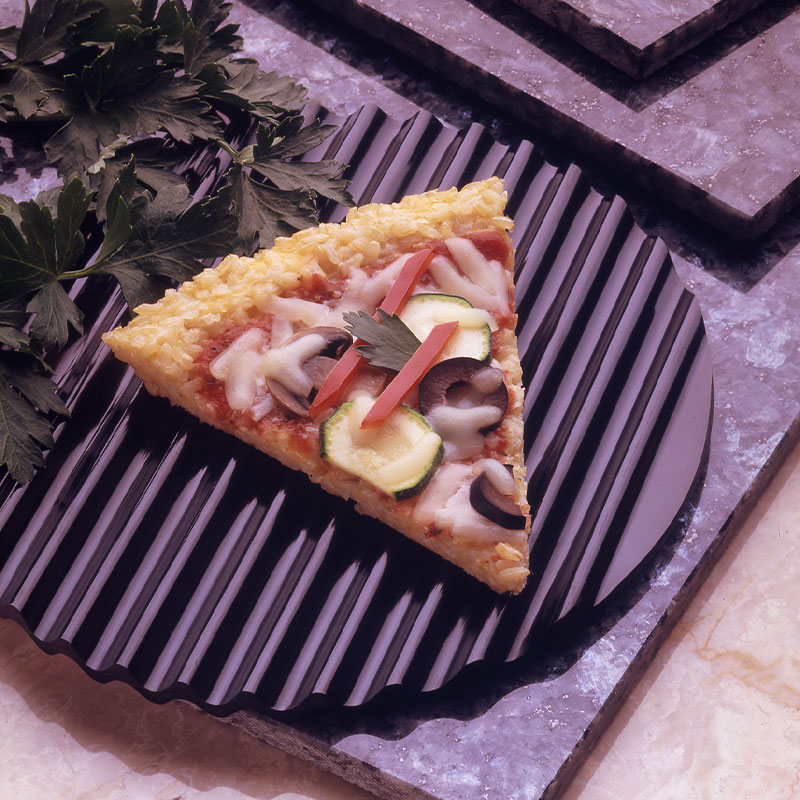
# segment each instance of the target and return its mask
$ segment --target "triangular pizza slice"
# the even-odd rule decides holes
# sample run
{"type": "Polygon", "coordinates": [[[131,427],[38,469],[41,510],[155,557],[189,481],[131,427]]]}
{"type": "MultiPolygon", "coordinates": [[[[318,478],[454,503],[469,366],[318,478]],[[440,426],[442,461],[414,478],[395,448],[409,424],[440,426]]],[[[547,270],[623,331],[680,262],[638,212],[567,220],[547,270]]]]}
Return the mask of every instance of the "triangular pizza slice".
{"type": "Polygon", "coordinates": [[[301,470],[331,493],[355,501],[358,510],[378,519],[455,564],[499,592],[520,592],[528,575],[529,509],[524,476],[521,368],[516,343],[511,220],[505,216],[505,194],[501,180],[494,178],[455,189],[409,196],[394,204],[372,204],[350,210],[344,222],[303,230],[250,258],[231,255],[151,305],[140,306],[131,322],[103,337],[118,357],[131,365],[151,393],[164,396],[204,421],[233,434],[290,467],[301,470]]]}

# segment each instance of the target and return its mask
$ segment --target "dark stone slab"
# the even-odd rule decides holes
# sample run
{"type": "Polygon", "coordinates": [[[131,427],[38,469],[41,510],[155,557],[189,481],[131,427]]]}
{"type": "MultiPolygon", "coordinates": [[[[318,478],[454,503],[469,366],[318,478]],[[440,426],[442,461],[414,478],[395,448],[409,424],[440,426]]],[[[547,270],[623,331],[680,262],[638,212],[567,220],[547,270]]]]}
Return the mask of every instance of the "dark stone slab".
{"type": "Polygon", "coordinates": [[[613,65],[635,78],[645,77],[754,8],[764,0],[688,0],[678,3],[659,0],[605,0],[599,3],[592,0],[514,0],[520,5],[613,65]]]}
{"type": "Polygon", "coordinates": [[[317,5],[346,18],[356,26],[522,120],[532,131],[566,142],[580,156],[613,169],[618,185],[630,180],[652,192],[655,198],[672,202],[739,239],[754,239],[766,232],[800,198],[800,96],[795,87],[800,64],[800,15],[794,2],[772,3],[747,17],[699,54],[693,54],[648,81],[635,85],[575,52],[575,46],[556,39],[551,29],[533,31],[524,12],[515,13],[506,3],[483,2],[481,7],[465,0],[440,0],[435,14],[421,13],[415,0],[313,0],[317,5]]]}

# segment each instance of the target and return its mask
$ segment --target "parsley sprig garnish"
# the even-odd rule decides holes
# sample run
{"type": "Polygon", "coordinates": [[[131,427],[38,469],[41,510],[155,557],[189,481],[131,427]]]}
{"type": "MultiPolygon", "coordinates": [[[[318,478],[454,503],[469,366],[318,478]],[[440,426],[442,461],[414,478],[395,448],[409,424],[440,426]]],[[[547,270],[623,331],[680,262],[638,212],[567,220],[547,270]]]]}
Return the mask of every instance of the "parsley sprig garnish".
{"type": "Polygon", "coordinates": [[[75,280],[105,275],[115,278],[129,307],[156,300],[170,282],[186,280],[218,256],[270,246],[275,238],[313,224],[320,200],[350,204],[340,163],[300,160],[329,136],[335,127],[304,120],[305,89],[290,78],[262,70],[254,61],[234,56],[242,44],[236,26],[227,21],[231,5],[210,0],[130,0],[39,0],[26,9],[20,25],[0,29],[0,131],[13,141],[38,142],[48,163],[56,167],[64,185],[20,204],[0,194],[0,463],[17,483],[29,480],[53,441],[54,415],[69,413],[49,376],[46,355],[83,332],[83,315],[68,291],[75,280]],[[230,163],[213,184],[217,189],[196,191],[197,178],[223,149],[230,163]],[[242,132],[250,129],[252,144],[242,142],[242,132]]]}
{"type": "Polygon", "coordinates": [[[373,366],[385,368],[399,372],[420,346],[420,340],[397,315],[378,308],[377,312],[378,320],[364,311],[354,311],[346,312],[342,315],[347,328],[356,339],[360,339],[366,344],[360,344],[355,347],[373,366]]]}

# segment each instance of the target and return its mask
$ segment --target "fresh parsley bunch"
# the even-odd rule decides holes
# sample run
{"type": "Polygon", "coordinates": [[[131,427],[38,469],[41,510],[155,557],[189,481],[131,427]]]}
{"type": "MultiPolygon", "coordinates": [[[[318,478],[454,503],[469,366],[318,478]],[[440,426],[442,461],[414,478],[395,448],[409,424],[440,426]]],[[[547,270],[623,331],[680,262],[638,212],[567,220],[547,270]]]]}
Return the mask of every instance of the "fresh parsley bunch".
{"type": "Polygon", "coordinates": [[[53,415],[69,413],[47,374],[46,352],[64,347],[72,333],[82,334],[82,313],[68,292],[75,280],[101,274],[114,276],[129,307],[158,298],[168,282],[189,279],[209,260],[236,250],[242,254],[313,223],[321,197],[349,205],[341,163],[299,160],[328,137],[335,127],[304,122],[305,89],[290,79],[261,69],[251,60],[234,57],[241,44],[236,25],[227,22],[231,5],[207,0],[195,0],[189,9],[182,0],[39,0],[26,8],[21,25],[0,29],[0,133],[40,144],[46,158],[64,180],[61,188],[20,204],[0,194],[0,461],[15,482],[27,482],[53,442],[53,415]],[[213,194],[192,184],[223,152],[229,163],[213,194]]]}

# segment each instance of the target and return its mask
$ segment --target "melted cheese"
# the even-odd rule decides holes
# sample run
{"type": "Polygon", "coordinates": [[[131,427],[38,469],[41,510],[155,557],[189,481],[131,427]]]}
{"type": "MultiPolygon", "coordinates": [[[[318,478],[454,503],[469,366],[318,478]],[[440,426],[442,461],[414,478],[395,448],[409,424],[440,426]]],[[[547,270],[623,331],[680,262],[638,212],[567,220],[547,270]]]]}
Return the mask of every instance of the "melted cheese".
{"type": "Polygon", "coordinates": [[[470,485],[462,485],[457,490],[447,501],[445,505],[436,515],[436,524],[442,528],[448,530],[455,537],[472,541],[490,543],[503,542],[522,542],[528,537],[524,530],[515,531],[504,528],[475,511],[469,499],[470,491],[470,485]]]}
{"type": "Polygon", "coordinates": [[[325,324],[341,327],[346,327],[342,315],[349,311],[365,311],[372,314],[385,297],[389,289],[396,279],[406,261],[412,254],[404,254],[388,265],[371,276],[364,269],[352,268],[345,283],[342,295],[336,305],[331,308],[325,324]]]}
{"type": "Polygon", "coordinates": [[[515,488],[515,482],[512,473],[497,459],[482,459],[473,465],[472,470],[475,475],[486,474],[487,478],[492,485],[500,494],[510,496],[514,494],[515,488]]]}
{"type": "Polygon", "coordinates": [[[494,315],[505,315],[510,313],[507,284],[503,267],[498,261],[486,259],[469,239],[456,237],[447,239],[445,243],[453,260],[438,255],[432,260],[429,270],[441,289],[450,294],[463,297],[476,307],[485,309],[494,315]]]}
{"type": "Polygon", "coordinates": [[[308,359],[317,354],[324,348],[326,341],[324,337],[315,333],[308,333],[294,341],[269,350],[261,358],[259,369],[264,376],[277,380],[299,397],[307,397],[313,387],[311,379],[301,367],[308,359]]]}
{"type": "Polygon", "coordinates": [[[219,355],[209,364],[209,371],[215,379],[222,381],[226,379],[231,366],[238,356],[249,351],[258,352],[266,343],[266,334],[261,328],[251,328],[238,337],[219,355]]]}
{"type": "Polygon", "coordinates": [[[484,449],[485,439],[480,429],[493,425],[501,419],[503,411],[495,406],[487,405],[460,407],[445,405],[433,406],[425,417],[429,424],[444,440],[446,460],[461,460],[478,454],[484,449]]]}
{"type": "Polygon", "coordinates": [[[231,410],[249,410],[254,404],[259,386],[259,373],[258,368],[260,357],[259,353],[251,350],[246,350],[238,355],[232,360],[225,379],[226,398],[231,410]]]}
{"type": "Polygon", "coordinates": [[[303,299],[276,295],[270,295],[265,304],[266,311],[274,316],[296,323],[300,323],[305,327],[313,327],[327,324],[330,310],[326,305],[303,299]]]}
{"type": "Polygon", "coordinates": [[[229,347],[209,364],[209,371],[214,378],[224,383],[227,403],[232,410],[245,410],[253,407],[260,389],[264,387],[265,381],[259,370],[260,351],[266,344],[266,334],[261,328],[251,328],[233,341],[229,347]]]}
{"type": "Polygon", "coordinates": [[[469,499],[471,483],[474,477],[473,469],[468,465],[457,463],[445,463],[437,470],[426,489],[420,496],[413,513],[414,518],[422,524],[432,524],[437,531],[445,531],[458,538],[483,543],[512,542],[523,543],[527,535],[524,531],[514,531],[503,528],[475,511],[469,499]]]}
{"type": "Polygon", "coordinates": [[[366,392],[361,391],[353,393],[351,397],[352,403],[348,416],[348,420],[350,437],[354,444],[360,447],[367,446],[375,441],[378,434],[379,428],[375,427],[362,428],[361,426],[364,418],[375,402],[366,392]]]}
{"type": "Polygon", "coordinates": [[[478,392],[484,396],[490,395],[500,387],[504,380],[504,376],[502,370],[493,366],[489,366],[477,371],[470,381],[470,385],[475,388],[478,392]]]}

